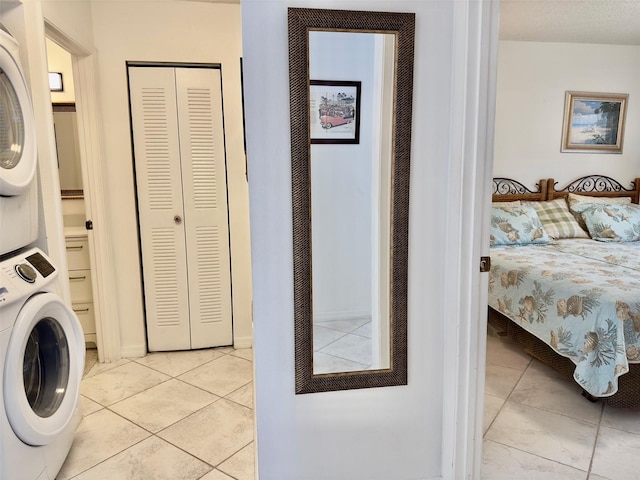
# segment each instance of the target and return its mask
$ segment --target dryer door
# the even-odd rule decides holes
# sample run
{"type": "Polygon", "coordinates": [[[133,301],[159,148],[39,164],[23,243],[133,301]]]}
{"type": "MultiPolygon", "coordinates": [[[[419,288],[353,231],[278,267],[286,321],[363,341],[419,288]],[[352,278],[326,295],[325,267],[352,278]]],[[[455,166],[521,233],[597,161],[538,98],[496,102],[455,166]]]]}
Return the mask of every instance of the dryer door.
{"type": "Polygon", "coordinates": [[[7,416],[13,430],[22,441],[30,445],[45,445],[55,440],[71,421],[78,402],[80,383],[84,366],[84,337],[79,321],[73,312],[54,293],[39,293],[29,298],[20,311],[10,338],[5,364],[3,392],[7,416]]]}
{"type": "MultiPolygon", "coordinates": [[[[20,69],[15,59],[0,43],[0,196],[13,196],[21,194],[30,184],[35,174],[37,157],[36,152],[35,127],[32,108],[27,88],[20,69]]],[[[3,33],[0,37],[0,42],[10,41],[3,33]]]]}

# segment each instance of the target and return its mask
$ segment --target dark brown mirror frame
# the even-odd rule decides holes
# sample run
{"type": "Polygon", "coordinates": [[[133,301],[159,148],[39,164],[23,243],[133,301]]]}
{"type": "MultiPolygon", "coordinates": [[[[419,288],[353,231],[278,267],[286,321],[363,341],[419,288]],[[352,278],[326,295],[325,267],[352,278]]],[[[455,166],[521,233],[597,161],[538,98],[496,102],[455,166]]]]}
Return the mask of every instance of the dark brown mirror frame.
{"type": "Polygon", "coordinates": [[[415,14],[335,10],[288,8],[292,178],[294,279],[295,363],[295,389],[298,394],[352,389],[407,385],[407,294],[409,195],[415,20],[415,14]],[[391,341],[391,364],[389,369],[325,374],[313,374],[313,351],[311,258],[311,209],[309,165],[310,160],[308,46],[308,30],[349,31],[396,34],[397,56],[395,79],[392,184],[390,315],[391,341]]]}

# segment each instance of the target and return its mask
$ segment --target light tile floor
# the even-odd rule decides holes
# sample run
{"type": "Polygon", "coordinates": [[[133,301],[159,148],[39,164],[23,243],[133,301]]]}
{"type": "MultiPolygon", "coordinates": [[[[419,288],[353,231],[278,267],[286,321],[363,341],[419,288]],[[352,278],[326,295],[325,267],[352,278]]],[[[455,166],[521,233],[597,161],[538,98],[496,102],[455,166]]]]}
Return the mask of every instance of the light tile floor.
{"type": "Polygon", "coordinates": [[[253,362],[252,349],[217,348],[213,349],[179,352],[155,353],[139,359],[126,359],[110,364],[95,364],[95,351],[88,351],[87,369],[81,385],[81,399],[84,418],[78,429],[71,451],[57,478],[81,480],[254,480],[254,461],[253,362]]]}
{"type": "Polygon", "coordinates": [[[314,373],[325,373],[359,371],[372,368],[372,348],[371,321],[368,317],[363,319],[315,321],[313,329],[314,353],[314,373]]]}
{"type": "MultiPolygon", "coordinates": [[[[252,351],[223,348],[185,352],[155,353],[141,359],[125,360],[112,364],[96,364],[89,368],[81,387],[84,419],[78,430],[71,452],[56,480],[148,480],[254,480],[252,351]]],[[[586,401],[573,381],[558,375],[509,341],[488,336],[485,392],[483,457],[481,479],[486,480],[633,480],[640,478],[640,409],[618,409],[586,401]]]]}
{"type": "Polygon", "coordinates": [[[640,478],[638,459],[640,452],[640,409],[619,409],[587,401],[581,394],[581,390],[572,380],[561,376],[528,355],[515,343],[489,335],[488,339],[485,393],[483,457],[481,479],[488,480],[633,480],[640,478]]]}

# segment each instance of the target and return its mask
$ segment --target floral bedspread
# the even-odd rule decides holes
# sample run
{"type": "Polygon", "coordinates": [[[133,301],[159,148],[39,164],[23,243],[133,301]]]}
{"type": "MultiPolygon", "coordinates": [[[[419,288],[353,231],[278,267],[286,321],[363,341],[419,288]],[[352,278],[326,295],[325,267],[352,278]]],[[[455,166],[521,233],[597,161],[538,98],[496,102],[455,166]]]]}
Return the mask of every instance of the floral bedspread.
{"type": "Polygon", "coordinates": [[[588,239],[568,239],[545,245],[491,247],[491,270],[489,280],[489,305],[549,345],[560,354],[571,359],[576,365],[574,380],[595,397],[611,396],[618,391],[617,378],[628,371],[628,363],[640,363],[640,242],[618,243],[603,243],[588,239]]]}

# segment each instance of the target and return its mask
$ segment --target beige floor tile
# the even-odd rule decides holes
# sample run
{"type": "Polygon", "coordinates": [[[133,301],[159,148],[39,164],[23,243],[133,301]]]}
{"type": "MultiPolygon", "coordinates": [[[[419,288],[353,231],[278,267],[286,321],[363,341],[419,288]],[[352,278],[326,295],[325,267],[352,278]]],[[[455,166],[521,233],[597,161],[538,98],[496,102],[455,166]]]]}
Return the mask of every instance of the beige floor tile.
{"type": "Polygon", "coordinates": [[[540,374],[527,370],[523,375],[510,396],[509,401],[523,404],[551,411],[596,424],[600,422],[603,404],[590,402],[581,395],[581,388],[577,383],[571,380],[540,374]]]}
{"type": "Polygon", "coordinates": [[[561,374],[552,368],[544,364],[536,359],[532,359],[531,363],[527,369],[527,371],[532,372],[539,373],[537,374],[553,377],[565,379],[571,379],[571,377],[561,374]]]}
{"type": "Polygon", "coordinates": [[[520,370],[502,366],[494,365],[487,365],[486,369],[485,386],[485,393],[505,400],[510,394],[522,375],[523,372],[520,370]]]}
{"type": "Polygon", "coordinates": [[[590,462],[598,426],[566,416],[516,403],[507,402],[485,435],[485,439],[490,440],[582,470],[587,471],[590,462]]]}
{"type": "Polygon", "coordinates": [[[486,433],[491,424],[494,420],[504,404],[505,400],[491,395],[485,395],[484,398],[483,426],[483,434],[486,433]]]}
{"type": "Polygon", "coordinates": [[[153,433],[157,432],[210,404],[220,397],[175,379],[171,379],[158,385],[128,398],[111,406],[110,409],[153,433]]]}
{"type": "Polygon", "coordinates": [[[254,392],[254,386],[253,381],[226,396],[225,398],[233,401],[249,408],[253,408],[254,406],[253,396],[254,392]]]}
{"type": "Polygon", "coordinates": [[[372,320],[365,318],[359,319],[342,320],[320,321],[314,321],[314,325],[318,325],[347,333],[353,332],[354,331],[372,320]]]}
{"type": "Polygon", "coordinates": [[[317,374],[322,373],[345,372],[366,370],[368,366],[364,364],[362,364],[331,355],[324,354],[320,352],[314,352],[314,373],[317,374]]]}
{"type": "Polygon", "coordinates": [[[588,480],[615,480],[615,479],[598,475],[591,473],[588,478],[588,480]]]}
{"type": "Polygon", "coordinates": [[[96,412],[104,407],[96,402],[80,394],[80,406],[83,416],[86,416],[96,412]]]}
{"type": "Polygon", "coordinates": [[[98,354],[96,349],[85,349],[85,362],[84,366],[83,377],[87,375],[91,370],[98,362],[98,354]]]}
{"type": "Polygon", "coordinates": [[[160,437],[202,460],[212,465],[216,466],[247,445],[253,440],[253,411],[230,401],[221,399],[177,423],[158,433],[160,437]]]}
{"type": "Polygon", "coordinates": [[[371,365],[372,361],[372,340],[368,338],[352,334],[348,334],[322,348],[319,352],[339,357],[354,362],[366,365],[371,365]]]}
{"type": "Polygon", "coordinates": [[[524,350],[523,347],[506,338],[499,338],[487,335],[487,354],[486,363],[490,365],[498,365],[522,370],[526,369],[532,359],[524,350]]]}
{"type": "Polygon", "coordinates": [[[210,466],[157,437],[151,437],[120,453],[76,477],[77,480],[177,480],[194,480],[198,479],[211,470],[210,466]]]}
{"type": "Polygon", "coordinates": [[[342,337],[347,333],[338,330],[332,329],[317,325],[314,325],[313,330],[313,342],[314,350],[318,350],[324,347],[342,337]]]}
{"type": "Polygon", "coordinates": [[[368,338],[372,338],[372,324],[373,323],[369,322],[353,331],[352,333],[358,335],[363,336],[368,338]]]}
{"type": "Polygon", "coordinates": [[[231,477],[216,469],[215,469],[210,472],[201,478],[200,480],[236,480],[231,477]]]}
{"type": "Polygon", "coordinates": [[[252,362],[230,355],[226,355],[222,357],[205,364],[180,376],[179,379],[190,384],[203,389],[220,396],[225,396],[230,393],[247,384],[253,380],[253,369],[252,362]]]}
{"type": "Polygon", "coordinates": [[[148,432],[110,411],[103,409],[84,418],[77,430],[71,450],[56,480],[67,480],[94,466],[146,438],[150,435],[148,432]]]}
{"type": "Polygon", "coordinates": [[[618,408],[607,406],[605,405],[602,420],[602,425],[612,428],[636,434],[640,434],[640,409],[636,408],[618,408]]]}
{"type": "Polygon", "coordinates": [[[254,464],[255,454],[255,447],[253,442],[248,445],[218,466],[218,469],[230,475],[237,480],[254,480],[255,478],[254,464]]]}
{"type": "Polygon", "coordinates": [[[176,377],[184,373],[227,354],[226,347],[224,348],[207,349],[186,351],[158,352],[151,353],[144,357],[134,360],[138,363],[154,369],[170,376],[176,377]]]}
{"type": "Polygon", "coordinates": [[[251,348],[245,348],[243,349],[235,349],[229,354],[251,361],[253,361],[253,349],[251,348]]]}
{"type": "Polygon", "coordinates": [[[481,471],[481,480],[586,480],[587,472],[583,471],[537,456],[485,439],[483,443],[483,455],[481,471]]]}
{"type": "Polygon", "coordinates": [[[147,389],[169,379],[170,377],[154,370],[133,362],[128,363],[87,378],[82,381],[81,386],[81,394],[105,406],[110,405],[147,389]]]}
{"type": "Polygon", "coordinates": [[[592,473],[616,480],[635,480],[640,478],[640,467],[638,464],[638,459],[640,452],[640,435],[638,435],[602,426],[599,433],[592,465],[592,473]]]}
{"type": "Polygon", "coordinates": [[[96,363],[90,368],[88,370],[84,376],[84,378],[88,378],[129,363],[132,360],[125,358],[123,358],[115,362],[105,363],[96,363]]]}

